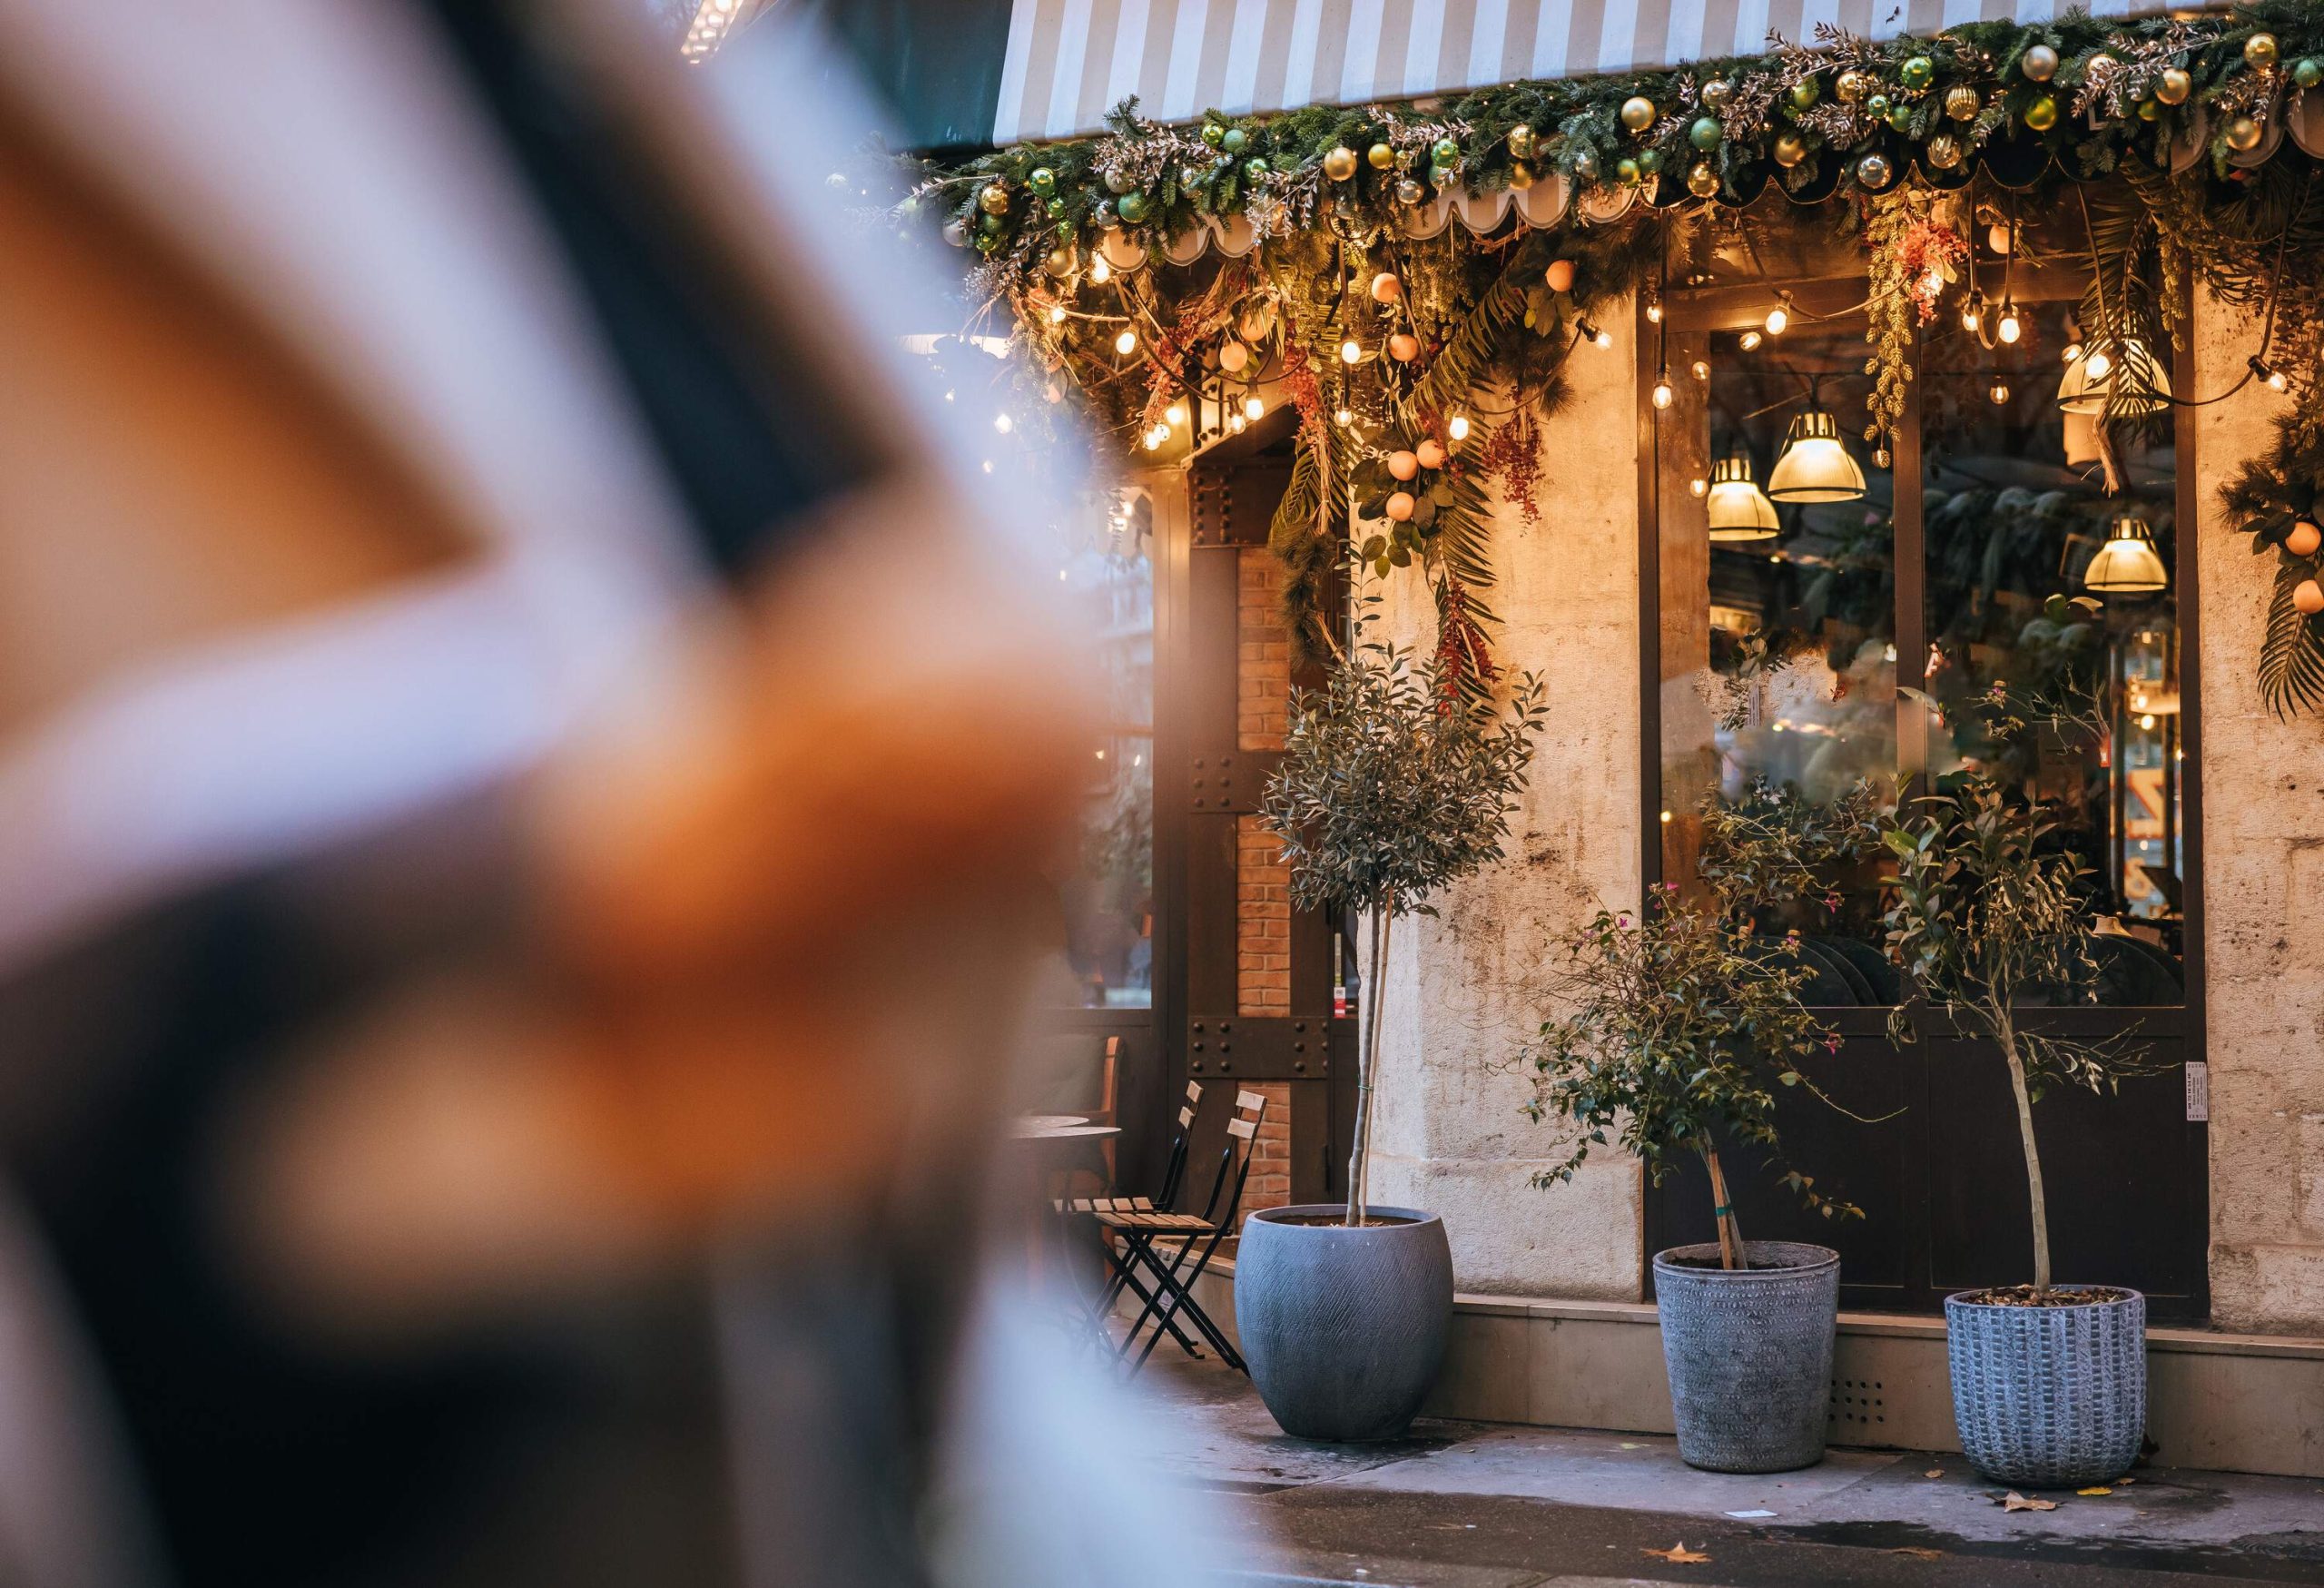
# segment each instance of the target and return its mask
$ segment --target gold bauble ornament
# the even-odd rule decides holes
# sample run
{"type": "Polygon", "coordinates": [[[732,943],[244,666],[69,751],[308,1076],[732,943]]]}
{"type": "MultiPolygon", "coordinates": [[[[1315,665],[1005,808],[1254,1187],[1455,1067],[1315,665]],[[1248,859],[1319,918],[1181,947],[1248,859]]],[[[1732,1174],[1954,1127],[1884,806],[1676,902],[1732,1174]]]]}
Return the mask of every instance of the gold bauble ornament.
{"type": "Polygon", "coordinates": [[[1926,156],[1931,166],[1939,170],[1950,171],[1959,167],[1963,158],[1963,150],[1957,139],[1947,133],[1939,133],[1931,138],[1926,146],[1926,156]]]}
{"type": "Polygon", "coordinates": [[[1633,95],[1623,103],[1619,113],[1621,125],[1633,133],[1643,132],[1653,124],[1657,118],[1657,110],[1652,102],[1643,96],[1633,95]]]}
{"type": "Polygon", "coordinates": [[[1777,135],[1773,145],[1773,154],[1778,164],[1787,168],[1797,166],[1807,153],[1807,146],[1800,135],[1794,132],[1787,131],[1777,135]]]}
{"type": "Polygon", "coordinates": [[[1395,187],[1394,195],[1398,202],[1409,206],[1417,206],[1425,200],[1426,194],[1423,185],[1413,178],[1406,177],[1399,180],[1395,187]]]}
{"type": "Polygon", "coordinates": [[[1689,171],[1687,183],[1689,192],[1699,198],[1708,198],[1719,192],[1720,179],[1708,162],[1698,162],[1689,171]]]}
{"type": "Polygon", "coordinates": [[[2168,67],[2157,76],[2153,96],[2164,105],[2176,106],[2185,102],[2191,93],[2192,82],[2191,74],[2180,67],[2168,67]]]}
{"type": "Polygon", "coordinates": [[[2057,52],[2049,45],[2037,44],[2029,47],[2021,57],[2021,68],[2025,77],[2036,83],[2049,82],[2054,75],[2060,64],[2057,52]]]}
{"type": "Polygon", "coordinates": [[[1336,146],[1326,153],[1322,161],[1323,170],[1329,179],[1335,182],[1345,182],[1354,176],[1357,169],[1357,157],[1353,150],[1344,146],[1336,146]]]}
{"type": "Polygon", "coordinates": [[[2258,147],[2263,138],[2263,130],[2258,121],[2250,116],[2238,116],[2230,123],[2225,132],[2225,139],[2230,147],[2239,153],[2247,153],[2258,147]]]}
{"type": "Polygon", "coordinates": [[[1371,144],[1366,156],[1369,164],[1375,170],[1389,170],[1395,164],[1396,158],[1393,150],[1388,143],[1383,142],[1371,144]]]}
{"type": "Polygon", "coordinates": [[[1841,103],[1853,104],[1862,102],[1872,91],[1872,78],[1861,70],[1851,68],[1842,72],[1837,79],[1836,93],[1841,103]]]}
{"type": "Polygon", "coordinates": [[[1536,136],[1530,125],[1521,123],[1511,129],[1506,138],[1507,144],[1513,159],[1522,162],[1533,160],[1536,153],[1536,136]]]}
{"type": "Polygon", "coordinates": [[[2053,96],[2043,95],[2034,101],[2024,112],[2024,124],[2035,132],[2044,132],[2054,126],[2058,119],[2059,110],[2057,102],[2053,96]]]}
{"type": "Polygon", "coordinates": [[[2247,64],[2256,69],[2264,69],[2276,64],[2280,56],[2280,44],[2272,34],[2261,32],[2250,35],[2243,46],[2243,56],[2247,64]]]}
{"type": "Polygon", "coordinates": [[[1947,91],[1944,104],[1945,113],[1953,120],[1965,122],[1974,119],[1982,108],[1982,98],[1977,89],[1966,84],[1958,84],[1947,91]]]}
{"type": "Polygon", "coordinates": [[[1513,162],[1510,170],[1509,183],[1512,190],[1521,192],[1528,190],[1534,184],[1536,178],[1532,167],[1521,162],[1513,162]]]}
{"type": "Polygon", "coordinates": [[[992,215],[1005,214],[1009,207],[1009,200],[1007,189],[999,183],[992,183],[982,189],[979,195],[979,203],[984,212],[992,215]]]}

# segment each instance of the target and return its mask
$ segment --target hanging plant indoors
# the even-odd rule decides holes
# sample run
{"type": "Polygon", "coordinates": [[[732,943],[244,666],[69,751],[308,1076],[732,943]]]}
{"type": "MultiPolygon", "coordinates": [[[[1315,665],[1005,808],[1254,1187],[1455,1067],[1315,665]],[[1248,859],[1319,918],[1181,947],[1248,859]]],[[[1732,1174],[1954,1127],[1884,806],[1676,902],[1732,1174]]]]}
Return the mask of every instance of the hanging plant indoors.
{"type": "MultiPolygon", "coordinates": [[[[1523,514],[1570,356],[1613,341],[1605,327],[1622,299],[1649,291],[1706,205],[1743,205],[1768,189],[1853,212],[1870,253],[1873,389],[1863,424],[1880,460],[1907,380],[1910,317],[1927,313],[1963,239],[1937,214],[1945,194],[2004,182],[2027,210],[2082,218],[2094,281],[2077,318],[2093,350],[2117,367],[2171,340],[2181,284],[2191,278],[2260,321],[2250,378],[2288,394],[2271,449],[2245,466],[2224,499],[2279,575],[2260,652],[2259,686],[2279,713],[2324,710],[2324,568],[2309,536],[2324,476],[2324,192],[2295,139],[2269,137],[2324,74],[2324,0],[2272,0],[2204,16],[1971,23],[1934,36],[1871,41],[1818,24],[1813,47],[1785,42],[1765,55],[1605,76],[1504,84],[1437,102],[1305,109],[1165,127],[1120,106],[1101,135],[1006,149],[923,175],[910,205],[979,256],[972,294],[1011,318],[1019,344],[1045,370],[1069,378],[1125,437],[1157,449],[1229,380],[1288,386],[1300,412],[1295,471],[1271,538],[1285,566],[1285,623],[1300,660],[1329,653],[1331,571],[1350,543],[1378,570],[1425,577],[1441,609],[1454,585],[1481,646],[1493,628],[1488,485],[1523,514]],[[1248,236],[1253,252],[1215,270],[1192,266],[1209,227],[1248,236]],[[1405,481],[1384,473],[1387,459],[1433,441],[1447,457],[1405,481]],[[1522,202],[1479,234],[1445,211],[1481,199],[1489,221],[1511,197],[1522,202]]],[[[2164,399],[2159,360],[2105,384],[2097,399],[2099,460],[2115,477],[2108,424],[2164,399]]]]}

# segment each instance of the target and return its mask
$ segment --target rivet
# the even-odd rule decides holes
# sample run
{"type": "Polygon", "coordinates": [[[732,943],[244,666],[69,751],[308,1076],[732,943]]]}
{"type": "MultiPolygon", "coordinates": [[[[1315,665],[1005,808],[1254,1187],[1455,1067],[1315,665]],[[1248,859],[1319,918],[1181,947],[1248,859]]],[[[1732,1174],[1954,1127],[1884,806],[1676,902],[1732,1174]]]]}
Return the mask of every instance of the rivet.
{"type": "Polygon", "coordinates": [[[1307,1029],[1304,1021],[1295,1021],[1295,1031],[1303,1033],[1307,1029]]]}
{"type": "Polygon", "coordinates": [[[1196,1032],[1201,1032],[1205,1028],[1203,1022],[1197,1021],[1192,1023],[1191,1030],[1196,1032]]]}
{"type": "Polygon", "coordinates": [[[1304,1052],[1305,1049],[1305,1045],[1304,1041],[1295,1041],[1294,1047],[1295,1052],[1304,1052]]]}
{"type": "Polygon", "coordinates": [[[1196,1041],[1192,1045],[1194,1051],[1202,1051],[1206,1046],[1202,1041],[1196,1041]]]}
{"type": "Polygon", "coordinates": [[[1231,1042],[1222,1041],[1220,1045],[1220,1052],[1231,1051],[1231,1042]]]}
{"type": "Polygon", "coordinates": [[[1221,1060],[1217,1067],[1221,1074],[1231,1073],[1231,1063],[1221,1060]]]}
{"type": "Polygon", "coordinates": [[[1193,762],[1193,766],[1197,769],[1204,767],[1205,763],[1202,759],[1198,758],[1193,762]]]}
{"type": "Polygon", "coordinates": [[[1306,1068],[1304,1060],[1295,1060],[1295,1071],[1304,1073],[1306,1068]]]}
{"type": "Polygon", "coordinates": [[[1205,786],[1205,779],[1198,777],[1194,779],[1192,786],[1198,788],[1205,786]]]}

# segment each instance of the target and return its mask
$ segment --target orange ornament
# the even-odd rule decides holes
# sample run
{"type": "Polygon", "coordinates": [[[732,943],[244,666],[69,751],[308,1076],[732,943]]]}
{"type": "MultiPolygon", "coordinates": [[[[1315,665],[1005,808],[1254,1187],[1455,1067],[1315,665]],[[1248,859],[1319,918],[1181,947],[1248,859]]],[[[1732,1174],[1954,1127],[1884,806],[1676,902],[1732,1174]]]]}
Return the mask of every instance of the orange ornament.
{"type": "Polygon", "coordinates": [[[1572,260],[1560,259],[1552,261],[1547,268],[1545,274],[1546,282],[1552,291],[1560,292],[1570,291],[1575,281],[1575,267],[1572,260]]]}
{"type": "MultiPolygon", "coordinates": [[[[1385,513],[1390,519],[1401,522],[1412,518],[1416,504],[1413,497],[1407,492],[1398,491],[1388,497],[1385,505],[1385,513]]],[[[2319,606],[2324,606],[2324,592],[2319,592],[2319,606]]],[[[2303,588],[2313,590],[2317,587],[2311,582],[2303,588]]]]}
{"type": "MultiPolygon", "coordinates": [[[[2317,580],[2310,578],[2300,582],[2292,591],[2291,601],[2296,609],[2303,615],[2312,616],[2324,610],[2324,586],[2319,586],[2317,580]]],[[[1393,517],[1394,498],[1391,498],[1391,516],[1393,517]]]]}
{"type": "Polygon", "coordinates": [[[2302,519],[2296,522],[2288,534],[2285,546],[2294,556],[2311,557],[2324,543],[2324,533],[2315,522],[2302,519]]]}
{"type": "Polygon", "coordinates": [[[1445,461],[1446,455],[1443,447],[1432,438],[1419,443],[1415,450],[1418,464],[1423,468],[1433,469],[1442,469],[1445,461]]]}
{"type": "Polygon", "coordinates": [[[1218,360],[1221,369],[1230,373],[1239,372],[1246,367],[1250,359],[1249,350],[1240,342],[1230,339],[1223,343],[1219,350],[1218,360]]]}
{"type": "Polygon", "coordinates": [[[1401,362],[1410,362],[1418,356],[1420,346],[1417,338],[1409,333],[1398,332],[1388,338],[1387,350],[1392,358],[1401,362]]]}
{"type": "Polygon", "coordinates": [[[1420,461],[1413,451],[1398,450],[1389,454],[1385,463],[1392,477],[1400,481],[1408,481],[1413,478],[1420,466],[1420,461]]]}
{"type": "Polygon", "coordinates": [[[1376,274],[1371,285],[1371,294],[1375,301],[1382,303],[1393,302],[1401,298],[1403,291],[1401,281],[1393,272],[1383,272],[1376,274]]]}

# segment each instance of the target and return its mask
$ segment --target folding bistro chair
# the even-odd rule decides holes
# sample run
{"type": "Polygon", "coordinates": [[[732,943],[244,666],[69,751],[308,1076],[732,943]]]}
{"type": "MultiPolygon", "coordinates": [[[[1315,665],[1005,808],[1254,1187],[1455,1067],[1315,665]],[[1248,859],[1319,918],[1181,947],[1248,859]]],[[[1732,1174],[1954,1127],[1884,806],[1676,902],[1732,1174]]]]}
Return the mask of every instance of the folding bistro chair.
{"type": "MultiPolygon", "coordinates": [[[[1102,1161],[1102,1171],[1088,1167],[1075,1167],[1064,1174],[1058,1202],[1112,1194],[1117,1187],[1117,1138],[1106,1137],[1095,1140],[1096,1156],[1102,1161]]],[[[1104,1041],[1098,1106],[1085,1112],[1086,1122],[1096,1127],[1118,1125],[1118,1093],[1122,1038],[1110,1035],[1104,1041]]]]}
{"type": "Polygon", "coordinates": [[[1166,1329],[1196,1354],[1175,1323],[1182,1313],[1230,1367],[1247,1372],[1245,1362],[1191,1293],[1224,1239],[1235,1230],[1266,1099],[1260,1094],[1243,1090],[1236,1098],[1236,1116],[1227,1122],[1228,1139],[1202,1215],[1161,1211],[1098,1212],[1098,1223],[1121,1239],[1125,1252],[1114,1260],[1125,1284],[1145,1299],[1145,1307],[1124,1337],[1118,1355],[1126,1358],[1149,1317],[1157,1324],[1131,1367],[1142,1367],[1166,1329]],[[1167,1258],[1155,1243],[1162,1237],[1180,1238],[1167,1258]]]}
{"type": "MultiPolygon", "coordinates": [[[[1191,1131],[1204,1090],[1199,1082],[1188,1080],[1158,1197],[1108,1195],[1060,1198],[1052,1206],[1060,1218],[1096,1217],[1101,1213],[1149,1214],[1174,1206],[1182,1186],[1188,1159],[1191,1131]]],[[[1115,1236],[1099,1226],[1100,1248],[1110,1274],[1093,1311],[1099,1323],[1110,1313],[1126,1287],[1150,1307],[1156,1297],[1115,1251],[1115,1236]]],[[[1192,1339],[1172,1319],[1167,1329],[1189,1355],[1200,1355],[1192,1339]]]]}

